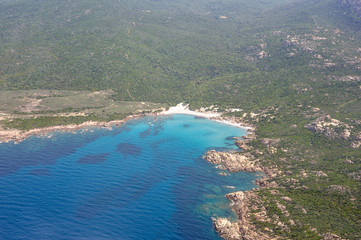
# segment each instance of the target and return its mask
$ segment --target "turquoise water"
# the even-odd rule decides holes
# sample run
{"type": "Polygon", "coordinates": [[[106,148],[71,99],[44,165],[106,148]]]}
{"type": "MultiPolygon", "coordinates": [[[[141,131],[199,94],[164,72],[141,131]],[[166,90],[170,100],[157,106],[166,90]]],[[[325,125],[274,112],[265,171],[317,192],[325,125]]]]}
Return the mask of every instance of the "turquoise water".
{"type": "Polygon", "coordinates": [[[146,117],[130,121],[121,127],[112,130],[98,129],[90,129],[72,133],[54,133],[45,137],[32,137],[18,144],[10,143],[0,145],[0,239],[219,239],[212,226],[211,216],[235,217],[224,195],[229,192],[252,189],[257,175],[250,173],[240,173],[223,176],[219,175],[220,171],[201,157],[209,149],[236,149],[232,137],[245,135],[245,130],[206,119],[184,115],[173,115],[160,117],[146,117]],[[234,185],[235,189],[230,189],[226,187],[234,185]]]}

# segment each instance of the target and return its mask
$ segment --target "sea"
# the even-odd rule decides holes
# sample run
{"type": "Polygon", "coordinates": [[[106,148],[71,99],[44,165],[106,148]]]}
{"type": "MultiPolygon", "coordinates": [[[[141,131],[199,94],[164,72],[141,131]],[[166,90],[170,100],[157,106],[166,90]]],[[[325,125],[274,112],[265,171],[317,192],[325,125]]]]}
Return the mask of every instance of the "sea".
{"type": "Polygon", "coordinates": [[[19,143],[0,143],[0,239],[44,239],[48,240],[67,239],[150,239],[221,239],[213,228],[212,217],[227,217],[235,221],[236,217],[225,197],[226,193],[255,188],[254,181],[258,178],[257,174],[244,172],[229,173],[217,168],[201,157],[209,150],[236,151],[234,138],[246,135],[245,129],[199,117],[187,115],[169,115],[167,116],[148,116],[129,121],[120,127],[115,126],[111,129],[91,128],[82,129],[76,132],[54,132],[44,136],[33,136],[19,143]]]}

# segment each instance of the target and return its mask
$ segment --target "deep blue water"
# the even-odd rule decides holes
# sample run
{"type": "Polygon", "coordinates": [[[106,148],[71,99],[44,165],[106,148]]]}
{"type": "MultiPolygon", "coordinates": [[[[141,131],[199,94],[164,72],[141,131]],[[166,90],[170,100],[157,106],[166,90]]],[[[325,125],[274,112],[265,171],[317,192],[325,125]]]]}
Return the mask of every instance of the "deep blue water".
{"type": "Polygon", "coordinates": [[[224,176],[218,175],[221,171],[201,158],[208,149],[236,149],[232,137],[245,135],[245,130],[205,119],[184,115],[174,115],[163,117],[147,117],[127,122],[124,126],[112,130],[98,129],[83,130],[76,133],[53,133],[46,137],[32,137],[18,144],[10,143],[0,145],[0,239],[219,239],[212,226],[211,216],[235,217],[229,207],[228,200],[223,196],[230,191],[253,189],[256,175],[251,173],[240,173],[224,176]],[[230,189],[226,187],[234,185],[235,189],[230,189]]]}

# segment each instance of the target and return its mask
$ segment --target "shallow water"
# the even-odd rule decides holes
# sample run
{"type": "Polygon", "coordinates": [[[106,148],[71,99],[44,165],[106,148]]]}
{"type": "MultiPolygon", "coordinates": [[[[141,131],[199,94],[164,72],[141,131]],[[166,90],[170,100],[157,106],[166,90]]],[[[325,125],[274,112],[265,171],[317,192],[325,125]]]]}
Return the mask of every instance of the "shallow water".
{"type": "Polygon", "coordinates": [[[208,149],[236,149],[232,137],[245,135],[245,130],[221,123],[186,115],[173,115],[158,117],[147,117],[127,122],[124,126],[112,130],[94,129],[72,133],[54,133],[46,137],[32,137],[18,144],[9,143],[0,145],[0,239],[219,239],[212,226],[211,216],[235,217],[229,207],[228,200],[223,196],[229,192],[252,189],[257,175],[250,173],[240,173],[224,176],[218,175],[221,171],[201,158],[208,149]],[[226,187],[234,185],[235,189],[230,189],[226,187]]]}

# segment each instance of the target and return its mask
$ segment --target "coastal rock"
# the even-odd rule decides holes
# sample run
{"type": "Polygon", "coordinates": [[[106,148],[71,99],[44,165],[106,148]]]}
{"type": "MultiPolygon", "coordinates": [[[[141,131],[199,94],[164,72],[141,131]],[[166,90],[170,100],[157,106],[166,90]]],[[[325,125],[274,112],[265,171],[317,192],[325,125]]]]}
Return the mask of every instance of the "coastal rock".
{"type": "Polygon", "coordinates": [[[241,136],[243,137],[241,138],[247,142],[254,140],[256,138],[256,134],[255,136],[254,132],[250,131],[247,132],[249,133],[245,136],[241,136]]]}
{"type": "MultiPolygon", "coordinates": [[[[253,223],[253,221],[272,223],[272,219],[267,214],[267,212],[263,202],[257,193],[259,189],[256,189],[244,192],[240,191],[226,194],[226,198],[231,202],[231,206],[239,218],[235,223],[226,218],[219,218],[213,219],[214,228],[219,233],[221,237],[227,240],[233,240],[237,239],[244,240],[258,240],[277,239],[277,237],[273,237],[273,231],[269,230],[265,234],[264,230],[257,228],[253,223]]],[[[224,169],[231,172],[244,171],[249,171],[251,172],[260,171],[264,172],[264,176],[260,179],[256,180],[256,183],[262,187],[277,187],[276,182],[271,180],[275,177],[283,175],[283,173],[277,169],[277,166],[267,167],[260,165],[258,159],[250,153],[222,152],[211,150],[205,154],[204,159],[213,164],[215,164],[218,169],[224,169]]],[[[245,151],[250,150],[247,144],[248,143],[256,138],[253,133],[243,137],[243,141],[239,140],[237,145],[245,151]]],[[[262,139],[263,144],[270,147],[277,146],[280,140],[278,139],[262,139]]],[[[279,207],[282,208],[286,215],[289,215],[283,204],[279,204],[279,207]]],[[[282,224],[282,229],[288,228],[282,224]]]]}
{"type": "Polygon", "coordinates": [[[242,237],[239,232],[239,227],[237,223],[233,223],[228,220],[229,219],[223,218],[217,218],[217,219],[213,221],[213,224],[215,229],[220,235],[222,237],[229,240],[237,240],[242,239],[242,237]]]}
{"type": "Polygon", "coordinates": [[[24,137],[23,136],[20,130],[13,129],[9,130],[0,129],[0,142],[4,142],[4,143],[8,142],[13,141],[17,142],[19,138],[20,139],[24,137]]]}
{"type": "MultiPolygon", "coordinates": [[[[238,216],[238,221],[233,223],[228,220],[229,219],[219,218],[214,221],[214,225],[217,232],[219,232],[222,237],[228,240],[238,239],[247,240],[255,240],[272,239],[271,237],[262,233],[258,231],[256,227],[252,224],[250,212],[255,207],[254,203],[260,201],[258,196],[256,195],[254,191],[249,191],[245,192],[239,191],[237,192],[226,194],[226,198],[231,201],[231,205],[234,210],[238,216]]],[[[262,211],[258,211],[256,218],[263,222],[269,221],[266,213],[263,209],[259,209],[262,211]]]]}
{"type": "MultiPolygon", "coordinates": [[[[238,147],[245,151],[248,151],[252,149],[252,147],[247,144],[252,141],[256,138],[256,137],[253,131],[248,130],[248,134],[246,136],[242,136],[242,140],[240,139],[236,140],[235,143],[238,147]]],[[[244,125],[243,122],[242,125],[244,125]]]]}
{"type": "Polygon", "coordinates": [[[252,147],[248,146],[246,141],[238,140],[234,142],[236,143],[235,144],[241,149],[245,151],[248,151],[252,149],[252,147]]]}
{"type": "Polygon", "coordinates": [[[231,172],[245,171],[252,172],[258,171],[262,171],[257,161],[253,159],[253,157],[249,154],[232,153],[228,152],[216,152],[215,150],[211,150],[206,153],[206,154],[203,158],[207,160],[209,162],[216,165],[220,165],[222,166],[227,170],[231,172]]]}

